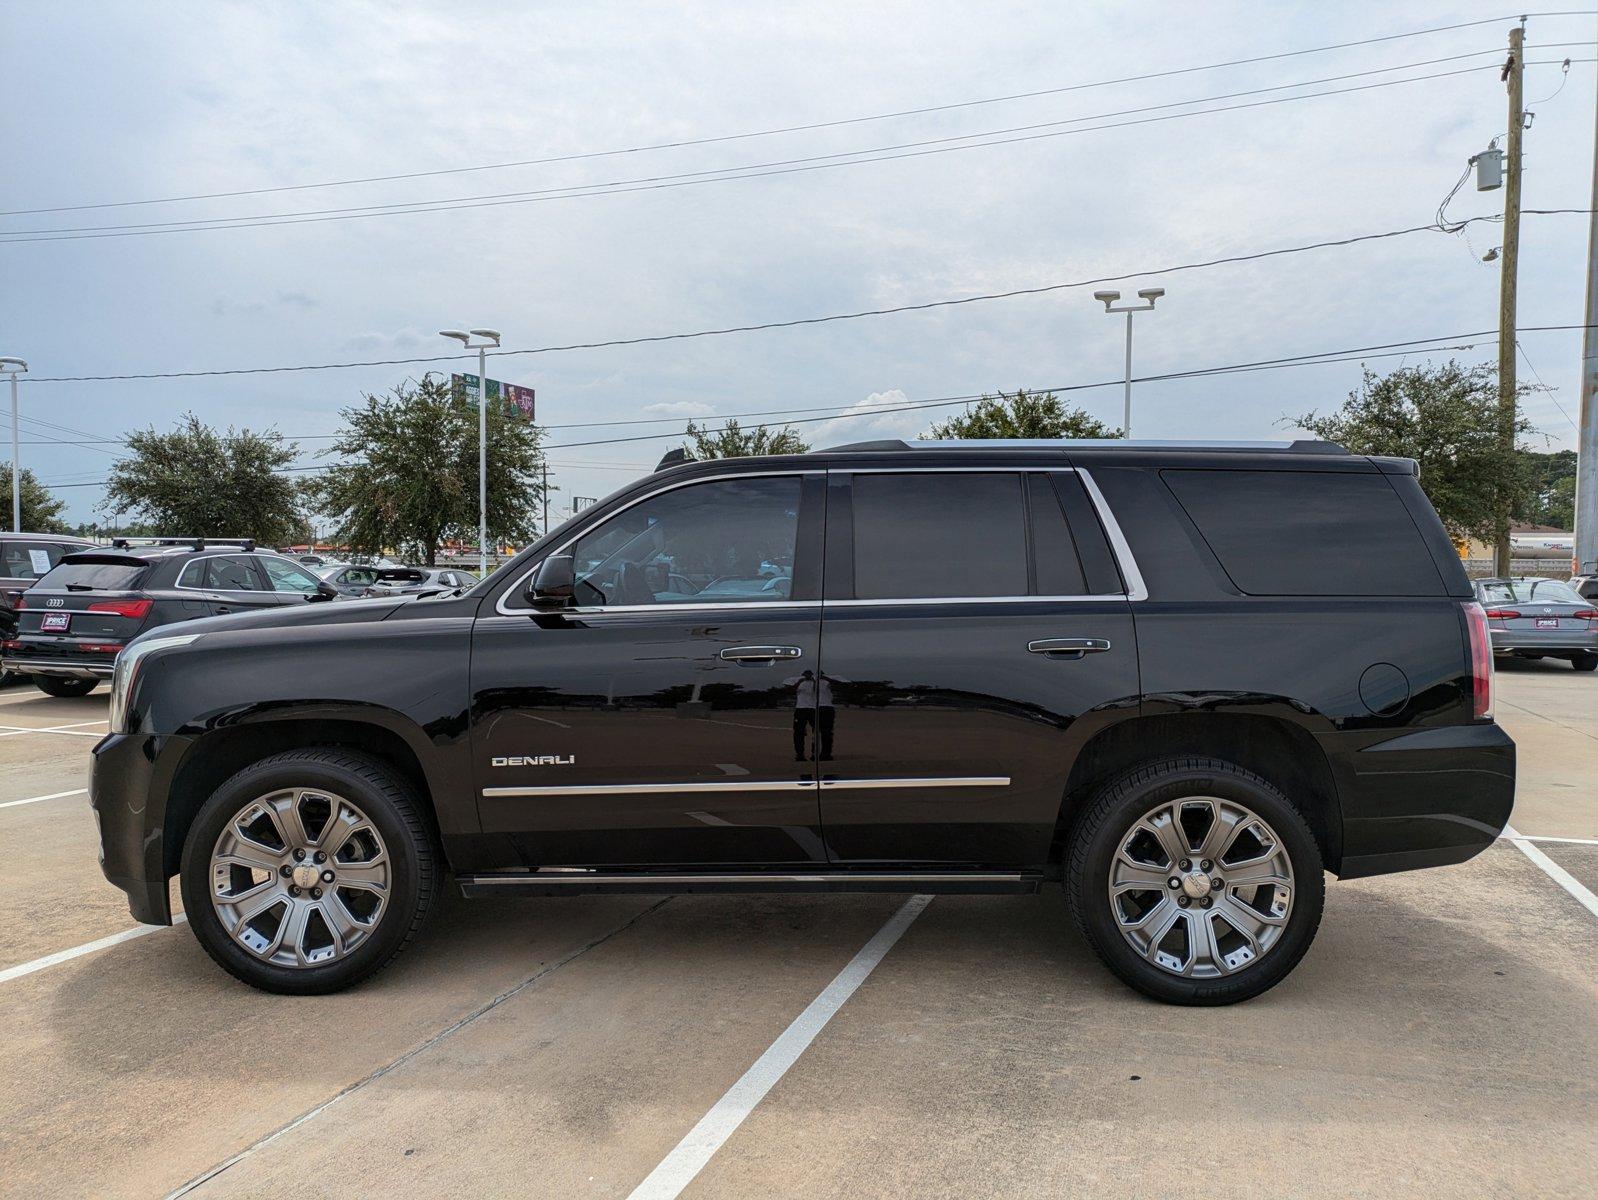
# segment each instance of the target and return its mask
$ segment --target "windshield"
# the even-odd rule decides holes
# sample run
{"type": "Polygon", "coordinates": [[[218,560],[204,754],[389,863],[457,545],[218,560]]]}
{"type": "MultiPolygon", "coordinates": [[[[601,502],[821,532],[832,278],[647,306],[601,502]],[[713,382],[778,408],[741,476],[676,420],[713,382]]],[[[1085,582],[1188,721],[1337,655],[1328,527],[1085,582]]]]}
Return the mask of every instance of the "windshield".
{"type": "Polygon", "coordinates": [[[1488,603],[1527,603],[1582,604],[1588,603],[1567,583],[1559,580],[1522,578],[1518,579],[1489,581],[1480,585],[1482,599],[1488,603]]]}

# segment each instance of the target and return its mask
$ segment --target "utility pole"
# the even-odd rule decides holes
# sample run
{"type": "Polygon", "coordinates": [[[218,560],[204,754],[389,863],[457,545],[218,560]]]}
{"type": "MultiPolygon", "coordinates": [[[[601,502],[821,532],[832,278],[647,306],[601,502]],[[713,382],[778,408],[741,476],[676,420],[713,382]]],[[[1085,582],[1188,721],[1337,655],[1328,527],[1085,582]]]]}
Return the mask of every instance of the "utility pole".
{"type": "Polygon", "coordinates": [[[12,532],[18,533],[22,532],[21,520],[19,430],[19,425],[18,376],[28,370],[27,362],[19,358],[5,357],[0,359],[0,373],[9,375],[11,407],[11,482],[12,504],[12,532]]]}
{"type": "Polygon", "coordinates": [[[542,497],[542,515],[543,533],[546,537],[550,530],[549,522],[548,487],[548,478],[547,459],[541,459],[542,477],[541,493],[542,497]]]}
{"type": "Polygon", "coordinates": [[[1575,573],[1598,573],[1598,327],[1598,226],[1598,115],[1595,115],[1593,172],[1586,301],[1581,380],[1581,401],[1575,509],[1575,573]]]}
{"type": "MultiPolygon", "coordinates": [[[[1506,455],[1513,455],[1516,434],[1517,277],[1520,230],[1524,116],[1523,109],[1524,24],[1510,30],[1508,57],[1501,77],[1508,90],[1507,168],[1500,287],[1498,378],[1499,382],[1498,433],[1506,455]]],[[[1494,573],[1503,578],[1511,573],[1510,518],[1508,502],[1500,501],[1494,559],[1494,573]]]]}

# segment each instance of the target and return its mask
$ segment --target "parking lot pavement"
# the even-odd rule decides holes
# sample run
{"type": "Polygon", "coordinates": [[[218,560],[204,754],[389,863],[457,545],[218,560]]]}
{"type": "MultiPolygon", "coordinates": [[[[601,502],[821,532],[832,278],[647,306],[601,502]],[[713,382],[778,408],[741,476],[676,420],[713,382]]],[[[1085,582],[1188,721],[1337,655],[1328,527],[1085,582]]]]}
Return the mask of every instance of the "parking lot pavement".
{"type": "MultiPolygon", "coordinates": [[[[837,1195],[1110,1194],[1592,1196],[1598,1167],[1598,917],[1524,852],[1530,846],[1588,892],[1598,889],[1598,844],[1507,840],[1460,867],[1332,885],[1319,939],[1293,977],[1241,1008],[1183,1011],[1138,999],[1103,972],[1075,934],[1058,890],[1039,897],[941,897],[932,901],[783,1073],[765,1071],[766,1092],[703,1165],[657,1195],[837,1195]]],[[[368,985],[339,996],[296,1000],[253,993],[216,969],[184,928],[162,930],[0,983],[0,1194],[149,1196],[193,1183],[197,1196],[505,1194],[627,1196],[744,1079],[904,900],[874,896],[614,898],[470,902],[449,896],[417,945],[368,985]]],[[[70,795],[0,810],[0,969],[131,927],[121,896],[100,879],[86,797],[70,795]]],[[[1598,679],[1550,662],[1508,665],[1499,678],[1499,717],[1521,745],[1516,830],[1528,838],[1598,838],[1598,679]]],[[[81,702],[31,698],[0,691],[0,722],[28,730],[0,741],[0,803],[86,787],[88,737],[39,731],[65,724],[103,732],[104,690],[81,702]]]]}

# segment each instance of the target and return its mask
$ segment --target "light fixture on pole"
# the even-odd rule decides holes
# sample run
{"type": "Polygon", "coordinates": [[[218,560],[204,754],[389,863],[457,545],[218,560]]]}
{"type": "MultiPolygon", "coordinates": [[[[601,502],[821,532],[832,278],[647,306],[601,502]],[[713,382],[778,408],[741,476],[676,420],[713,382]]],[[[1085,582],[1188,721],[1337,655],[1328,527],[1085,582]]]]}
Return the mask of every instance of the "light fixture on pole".
{"type": "Polygon", "coordinates": [[[487,539],[487,412],[488,394],[486,370],[486,348],[499,348],[501,335],[499,331],[479,328],[468,331],[456,330],[441,330],[440,335],[460,341],[466,349],[478,349],[479,365],[478,381],[479,399],[479,561],[480,575],[486,577],[488,572],[487,539]],[[483,339],[474,345],[472,337],[483,339]]]}
{"type": "Polygon", "coordinates": [[[21,468],[19,454],[18,409],[18,376],[28,370],[28,364],[23,359],[12,357],[0,357],[0,374],[7,374],[10,380],[11,412],[12,529],[16,533],[22,533],[21,520],[20,478],[21,468]]]}
{"type": "Polygon", "coordinates": [[[1133,317],[1136,313],[1154,310],[1156,300],[1165,294],[1164,288],[1147,288],[1139,291],[1137,295],[1146,302],[1141,305],[1114,305],[1121,296],[1120,291],[1098,291],[1093,294],[1094,298],[1103,303],[1107,314],[1126,313],[1124,408],[1123,438],[1131,438],[1132,331],[1133,317]]]}

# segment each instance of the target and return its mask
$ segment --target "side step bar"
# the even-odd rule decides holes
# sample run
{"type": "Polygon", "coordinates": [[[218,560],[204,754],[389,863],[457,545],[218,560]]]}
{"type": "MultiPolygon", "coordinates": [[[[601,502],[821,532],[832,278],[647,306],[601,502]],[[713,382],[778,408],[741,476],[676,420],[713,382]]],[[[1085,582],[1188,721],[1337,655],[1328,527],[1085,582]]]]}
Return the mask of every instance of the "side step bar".
{"type": "Polygon", "coordinates": [[[1041,872],[944,871],[873,872],[836,870],[799,873],[755,872],[607,871],[547,868],[539,870],[458,875],[457,880],[464,896],[577,894],[602,892],[616,894],[750,893],[825,893],[836,892],[974,894],[1029,894],[1038,892],[1045,878],[1041,872]]]}

